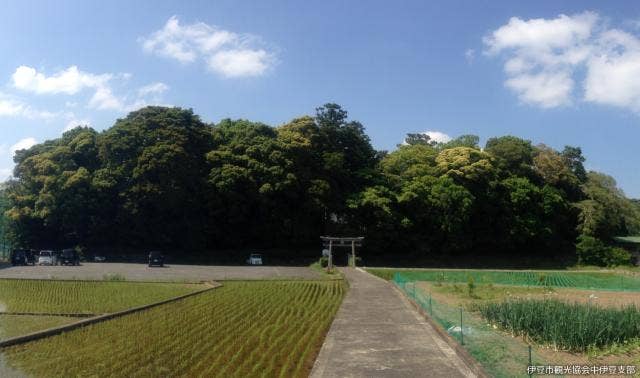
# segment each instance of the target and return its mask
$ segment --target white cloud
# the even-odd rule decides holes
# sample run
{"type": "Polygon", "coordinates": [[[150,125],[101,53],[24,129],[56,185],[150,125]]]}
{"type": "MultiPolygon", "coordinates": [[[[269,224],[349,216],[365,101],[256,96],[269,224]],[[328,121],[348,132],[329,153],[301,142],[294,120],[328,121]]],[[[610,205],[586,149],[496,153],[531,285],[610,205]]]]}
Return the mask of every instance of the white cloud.
{"type": "Polygon", "coordinates": [[[99,87],[89,101],[89,107],[94,108],[100,110],[121,110],[124,108],[123,101],[118,98],[114,96],[110,88],[106,87],[99,87]]]}
{"type": "Polygon", "coordinates": [[[35,109],[21,101],[19,101],[12,99],[0,99],[0,117],[21,117],[29,119],[35,119],[49,121],[63,114],[60,112],[54,112],[39,110],[35,109]]]}
{"type": "Polygon", "coordinates": [[[467,49],[464,54],[467,63],[472,64],[475,58],[475,50],[473,49],[467,49]]]}
{"type": "MultiPolygon", "coordinates": [[[[38,94],[59,94],[74,95],[85,89],[93,89],[95,91],[88,104],[89,107],[101,110],[120,110],[124,107],[122,100],[113,95],[109,82],[113,79],[114,74],[102,74],[98,75],[80,71],[76,66],[72,66],[49,77],[33,68],[24,65],[17,68],[12,77],[14,87],[21,90],[38,94]]],[[[116,75],[123,80],[128,80],[130,74],[116,75]]]]}
{"type": "Polygon", "coordinates": [[[507,76],[505,86],[515,92],[522,102],[546,108],[550,108],[572,104],[576,98],[588,102],[620,107],[640,112],[640,38],[633,34],[616,29],[610,29],[597,13],[585,12],[571,16],[561,15],[553,19],[538,19],[524,20],[514,17],[506,24],[487,35],[483,40],[486,47],[485,54],[492,56],[503,54],[505,58],[504,69],[507,76]],[[582,95],[575,95],[576,88],[582,91],[582,95]]]}
{"type": "Polygon", "coordinates": [[[448,135],[442,132],[438,131],[426,131],[422,133],[428,136],[429,136],[432,141],[435,141],[439,143],[444,143],[449,142],[452,138],[448,135]]]}
{"type": "Polygon", "coordinates": [[[536,104],[544,108],[549,108],[570,104],[570,96],[573,86],[573,81],[568,73],[564,72],[542,72],[537,74],[521,74],[510,78],[504,83],[507,87],[518,93],[519,97],[523,102],[536,104]]]}
{"type": "Polygon", "coordinates": [[[0,116],[15,116],[23,113],[24,109],[24,105],[18,102],[10,100],[0,100],[0,116]]]}
{"type": "Polygon", "coordinates": [[[138,96],[143,97],[149,95],[156,95],[161,94],[165,92],[169,89],[168,85],[165,84],[161,82],[156,82],[142,87],[138,89],[138,96]]]}
{"type": "Polygon", "coordinates": [[[96,75],[80,71],[76,66],[71,66],[67,69],[57,73],[48,77],[34,68],[22,65],[18,67],[12,76],[13,84],[16,88],[38,94],[56,94],[63,93],[69,95],[73,95],[86,88],[98,88],[105,87],[112,76],[111,74],[96,75]]]}
{"type": "Polygon", "coordinates": [[[86,126],[90,127],[92,126],[90,120],[86,119],[79,119],[73,118],[68,122],[63,130],[63,132],[65,132],[73,129],[79,126],[86,126]]]}
{"type": "MultiPolygon", "coordinates": [[[[160,96],[170,88],[164,83],[156,82],[140,88],[135,92],[122,96],[114,94],[111,84],[113,81],[123,83],[131,79],[132,75],[128,73],[114,74],[107,73],[98,75],[89,73],[79,70],[76,65],[49,76],[33,68],[24,65],[17,68],[12,77],[14,87],[21,90],[37,94],[58,94],[75,95],[86,89],[93,90],[93,94],[89,98],[87,104],[88,108],[100,110],[110,110],[124,112],[143,106],[149,102],[146,96],[154,96],[153,101],[157,103],[161,102],[160,96]]],[[[61,115],[61,112],[36,111],[30,107],[21,102],[0,99],[0,116],[23,116],[28,118],[51,119],[61,115]]],[[[64,105],[69,108],[77,107],[77,102],[67,100],[64,105]]]]}
{"type": "Polygon", "coordinates": [[[245,50],[228,50],[218,52],[208,59],[208,66],[211,70],[229,78],[249,76],[260,76],[270,67],[272,59],[265,50],[245,50]]]}
{"type": "Polygon", "coordinates": [[[141,40],[144,51],[165,57],[171,58],[185,64],[194,62],[198,59],[203,59],[210,70],[224,77],[233,78],[237,77],[260,76],[276,64],[275,54],[260,47],[260,39],[246,34],[239,34],[200,22],[192,24],[181,25],[176,16],[172,16],[166,23],[164,27],[141,40]]]}
{"type": "Polygon", "coordinates": [[[524,54],[534,50],[547,53],[550,49],[557,48],[565,49],[587,39],[591,34],[593,28],[599,17],[596,13],[586,12],[572,16],[561,15],[552,20],[542,19],[533,19],[525,21],[517,17],[512,17],[507,24],[494,31],[483,39],[488,48],[488,54],[494,54],[506,49],[521,49],[524,54]]]}
{"type": "Polygon", "coordinates": [[[38,143],[36,139],[32,137],[28,137],[20,140],[9,148],[9,151],[12,158],[14,156],[16,151],[20,150],[27,149],[38,143]]]}
{"type": "Polygon", "coordinates": [[[587,75],[585,81],[585,89],[584,100],[607,105],[630,108],[636,111],[640,111],[640,39],[630,34],[617,30],[611,30],[602,34],[598,42],[601,47],[602,52],[591,57],[587,63],[587,75]]]}

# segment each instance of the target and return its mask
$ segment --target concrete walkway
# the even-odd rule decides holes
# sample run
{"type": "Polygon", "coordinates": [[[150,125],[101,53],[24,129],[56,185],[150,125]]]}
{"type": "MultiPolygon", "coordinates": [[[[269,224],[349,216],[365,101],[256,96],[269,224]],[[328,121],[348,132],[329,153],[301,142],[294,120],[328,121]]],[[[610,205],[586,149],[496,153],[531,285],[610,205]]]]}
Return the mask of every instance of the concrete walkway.
{"type": "Polygon", "coordinates": [[[342,271],[351,285],[326,338],[311,374],[312,378],[327,377],[475,377],[473,373],[454,351],[421,316],[402,295],[387,282],[363,271],[345,267],[342,271]]]}

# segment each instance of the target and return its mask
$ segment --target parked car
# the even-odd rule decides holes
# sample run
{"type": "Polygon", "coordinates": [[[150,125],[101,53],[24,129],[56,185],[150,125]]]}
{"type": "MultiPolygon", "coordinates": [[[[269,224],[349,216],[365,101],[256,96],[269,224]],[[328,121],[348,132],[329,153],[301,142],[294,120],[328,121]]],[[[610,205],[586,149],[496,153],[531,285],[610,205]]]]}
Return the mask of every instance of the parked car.
{"type": "Polygon", "coordinates": [[[34,264],[34,259],[29,250],[25,250],[19,249],[17,250],[13,250],[11,254],[11,264],[15,266],[20,265],[25,265],[34,264]]]}
{"type": "Polygon", "coordinates": [[[52,250],[41,250],[39,254],[38,261],[38,265],[58,265],[58,263],[57,254],[52,250]]]}
{"type": "Polygon", "coordinates": [[[101,255],[95,255],[93,260],[95,261],[93,262],[104,262],[106,261],[106,257],[101,255]]]}
{"type": "Polygon", "coordinates": [[[31,249],[27,251],[27,257],[28,261],[30,264],[35,266],[37,261],[38,255],[38,251],[34,249],[31,249]]]}
{"type": "Polygon", "coordinates": [[[254,254],[250,254],[249,258],[247,260],[247,264],[252,265],[262,265],[263,263],[262,255],[261,254],[253,253],[254,254]]]}
{"type": "Polygon", "coordinates": [[[164,265],[164,257],[162,253],[158,251],[152,251],[149,253],[148,260],[148,267],[157,266],[163,267],[164,265]]]}
{"type": "Polygon", "coordinates": [[[60,260],[60,265],[74,265],[72,266],[80,265],[80,260],[79,255],[76,250],[72,249],[63,249],[61,253],[60,260]]]}

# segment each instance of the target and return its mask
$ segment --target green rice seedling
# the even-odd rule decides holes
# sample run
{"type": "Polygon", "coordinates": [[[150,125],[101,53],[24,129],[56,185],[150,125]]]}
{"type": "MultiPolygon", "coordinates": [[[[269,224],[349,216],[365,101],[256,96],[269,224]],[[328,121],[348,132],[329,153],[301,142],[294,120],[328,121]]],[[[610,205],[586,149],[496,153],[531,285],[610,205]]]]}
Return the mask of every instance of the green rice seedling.
{"type": "Polygon", "coordinates": [[[640,309],[634,306],[629,306],[622,309],[597,307],[593,305],[576,303],[571,304],[555,300],[542,300],[522,299],[497,303],[486,303],[478,306],[479,311],[484,318],[516,336],[521,336],[541,344],[550,345],[557,349],[582,352],[586,351],[590,348],[602,348],[612,345],[621,344],[640,337],[640,309]]]}
{"type": "Polygon", "coordinates": [[[64,281],[0,279],[0,302],[5,312],[25,312],[51,314],[66,314],[71,313],[94,314],[108,313],[163,300],[201,290],[205,287],[199,284],[146,283],[107,281],[109,282],[93,281],[64,281]]]}
{"type": "Polygon", "coordinates": [[[249,377],[270,376],[307,377],[327,331],[344,295],[345,289],[344,281],[327,281],[310,282],[282,281],[227,282],[220,288],[174,302],[51,337],[1,350],[8,364],[30,376],[47,377],[70,376],[166,376],[249,377]]]}

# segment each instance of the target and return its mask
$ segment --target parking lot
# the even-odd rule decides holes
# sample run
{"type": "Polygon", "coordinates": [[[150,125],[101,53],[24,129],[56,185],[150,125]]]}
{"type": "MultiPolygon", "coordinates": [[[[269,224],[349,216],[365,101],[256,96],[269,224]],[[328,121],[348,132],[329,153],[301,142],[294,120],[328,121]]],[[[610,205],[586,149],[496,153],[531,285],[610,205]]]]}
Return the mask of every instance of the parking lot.
{"type": "Polygon", "coordinates": [[[235,279],[287,279],[291,278],[302,279],[317,279],[321,277],[318,273],[307,267],[257,266],[210,266],[169,264],[162,267],[149,267],[145,264],[127,263],[90,263],[86,262],[78,266],[13,266],[0,264],[0,278],[47,279],[84,279],[99,280],[111,278],[122,278],[133,281],[197,281],[235,279]]]}

